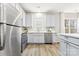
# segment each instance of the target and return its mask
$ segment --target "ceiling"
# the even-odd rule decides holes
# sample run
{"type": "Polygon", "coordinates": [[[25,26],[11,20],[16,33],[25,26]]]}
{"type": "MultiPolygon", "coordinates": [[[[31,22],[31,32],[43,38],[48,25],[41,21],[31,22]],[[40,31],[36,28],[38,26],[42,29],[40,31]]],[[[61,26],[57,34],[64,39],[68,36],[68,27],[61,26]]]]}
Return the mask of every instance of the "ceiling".
{"type": "Polygon", "coordinates": [[[27,12],[79,12],[79,3],[22,3],[20,4],[23,9],[27,12]]]}

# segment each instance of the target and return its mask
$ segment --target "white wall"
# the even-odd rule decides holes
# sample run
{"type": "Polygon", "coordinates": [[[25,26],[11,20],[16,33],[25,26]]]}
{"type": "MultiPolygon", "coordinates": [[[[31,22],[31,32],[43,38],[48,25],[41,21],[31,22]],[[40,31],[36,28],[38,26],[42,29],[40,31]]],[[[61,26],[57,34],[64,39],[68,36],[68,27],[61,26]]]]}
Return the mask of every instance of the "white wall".
{"type": "Polygon", "coordinates": [[[77,33],[79,33],[79,20],[78,18],[77,25],[77,33]]]}
{"type": "Polygon", "coordinates": [[[60,23],[60,14],[58,13],[56,13],[55,18],[55,26],[56,28],[55,29],[57,33],[60,33],[60,26],[59,28],[60,24],[59,21],[60,23]]]}
{"type": "Polygon", "coordinates": [[[79,33],[79,13],[76,15],[78,15],[77,26],[77,33],[79,33]]]}
{"type": "Polygon", "coordinates": [[[64,21],[64,13],[60,13],[60,33],[65,33],[64,21]]]}

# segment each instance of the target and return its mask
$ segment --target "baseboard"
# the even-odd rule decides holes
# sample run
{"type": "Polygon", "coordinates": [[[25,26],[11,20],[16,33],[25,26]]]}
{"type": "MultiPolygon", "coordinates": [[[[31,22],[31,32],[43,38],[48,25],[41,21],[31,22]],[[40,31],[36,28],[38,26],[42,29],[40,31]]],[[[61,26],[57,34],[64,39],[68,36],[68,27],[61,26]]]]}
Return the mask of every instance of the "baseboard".
{"type": "Polygon", "coordinates": [[[53,42],[55,43],[51,43],[54,44],[60,44],[60,42],[53,42]]]}
{"type": "Polygon", "coordinates": [[[28,45],[31,44],[46,44],[44,43],[28,43],[28,45]]]}

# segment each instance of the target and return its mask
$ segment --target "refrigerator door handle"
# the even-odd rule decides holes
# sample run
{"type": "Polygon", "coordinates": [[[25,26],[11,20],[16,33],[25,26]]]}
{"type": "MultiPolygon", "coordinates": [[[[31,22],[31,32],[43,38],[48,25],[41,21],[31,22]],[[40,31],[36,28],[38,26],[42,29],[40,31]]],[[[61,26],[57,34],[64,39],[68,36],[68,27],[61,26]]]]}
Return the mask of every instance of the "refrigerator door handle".
{"type": "Polygon", "coordinates": [[[0,22],[0,24],[5,24],[9,26],[19,27],[23,27],[24,26],[20,26],[11,24],[0,22]]]}
{"type": "Polygon", "coordinates": [[[11,24],[7,24],[5,25],[17,27],[22,27],[20,26],[11,24]]]}

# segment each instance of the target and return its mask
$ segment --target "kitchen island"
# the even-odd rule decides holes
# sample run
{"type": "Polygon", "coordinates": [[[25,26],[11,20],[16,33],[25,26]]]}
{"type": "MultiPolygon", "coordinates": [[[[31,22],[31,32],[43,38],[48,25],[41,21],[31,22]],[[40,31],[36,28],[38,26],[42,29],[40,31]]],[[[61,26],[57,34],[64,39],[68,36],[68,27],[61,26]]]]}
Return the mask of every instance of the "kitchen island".
{"type": "Polygon", "coordinates": [[[60,34],[60,47],[61,55],[72,56],[79,56],[79,34],[67,34],[64,33],[60,34]]]}

